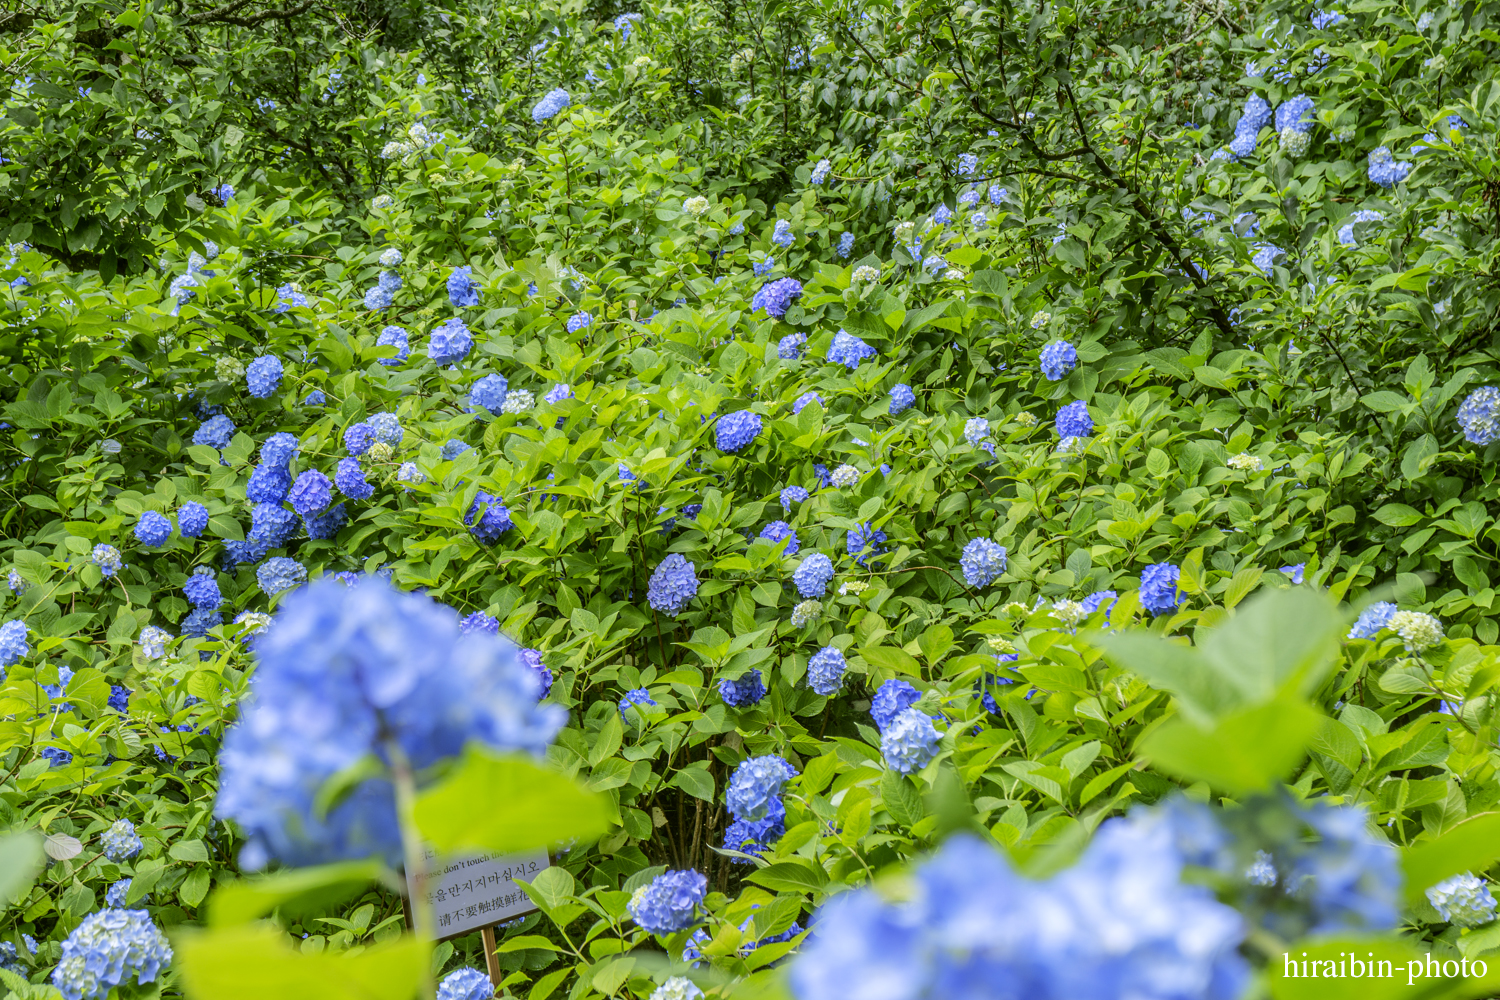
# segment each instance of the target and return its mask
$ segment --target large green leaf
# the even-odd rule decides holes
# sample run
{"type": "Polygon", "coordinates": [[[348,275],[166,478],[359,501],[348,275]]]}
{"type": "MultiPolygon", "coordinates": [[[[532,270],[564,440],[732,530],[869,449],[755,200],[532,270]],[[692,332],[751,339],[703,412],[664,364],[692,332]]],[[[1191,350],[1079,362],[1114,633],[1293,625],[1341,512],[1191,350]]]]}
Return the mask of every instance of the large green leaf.
{"type": "Polygon", "coordinates": [[[1500,813],[1491,812],[1473,816],[1458,824],[1436,839],[1417,843],[1403,849],[1401,860],[1406,880],[1406,893],[1410,901],[1418,901],[1428,887],[1456,874],[1484,869],[1500,857],[1500,813]]]}
{"type": "Polygon", "coordinates": [[[430,943],[410,935],[354,954],[322,952],[304,955],[292,949],[285,934],[268,925],[248,925],[204,931],[183,928],[173,936],[174,949],[187,996],[196,1000],[389,1000],[413,1000],[429,963],[430,943]]]}
{"type": "Polygon", "coordinates": [[[1303,702],[1286,698],[1225,716],[1210,728],[1200,727],[1181,717],[1171,719],[1146,735],[1137,748],[1162,770],[1189,781],[1205,781],[1214,788],[1236,795],[1268,788],[1290,774],[1303,757],[1304,749],[1317,731],[1323,716],[1303,702]]]}
{"type": "Polygon", "coordinates": [[[8,904],[29,886],[46,860],[42,847],[42,837],[36,830],[24,830],[0,836],[0,900],[8,904]]]}
{"type": "Polygon", "coordinates": [[[266,876],[243,879],[220,887],[213,893],[209,908],[210,926],[223,927],[247,923],[257,919],[278,908],[286,915],[323,912],[341,902],[359,895],[382,875],[382,867],[378,861],[370,860],[291,870],[266,876]]]}
{"type": "Polygon", "coordinates": [[[612,810],[607,798],[585,790],[575,781],[522,756],[497,756],[472,747],[458,766],[442,782],[418,796],[414,815],[423,838],[442,855],[475,849],[506,853],[550,847],[572,839],[585,841],[596,838],[609,829],[612,810]]]}

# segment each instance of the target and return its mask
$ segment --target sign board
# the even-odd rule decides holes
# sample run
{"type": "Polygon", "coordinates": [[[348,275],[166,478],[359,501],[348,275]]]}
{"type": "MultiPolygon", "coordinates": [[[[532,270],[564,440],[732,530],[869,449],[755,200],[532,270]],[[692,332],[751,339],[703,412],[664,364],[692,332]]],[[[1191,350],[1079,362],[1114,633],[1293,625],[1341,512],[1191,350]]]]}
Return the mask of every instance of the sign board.
{"type": "MultiPolygon", "coordinates": [[[[514,879],[520,878],[530,882],[550,864],[545,850],[503,857],[485,854],[439,859],[432,850],[427,849],[428,874],[423,881],[436,925],[432,937],[440,940],[513,919],[538,908],[514,879]]],[[[419,889],[408,875],[408,890],[414,898],[419,889]]]]}

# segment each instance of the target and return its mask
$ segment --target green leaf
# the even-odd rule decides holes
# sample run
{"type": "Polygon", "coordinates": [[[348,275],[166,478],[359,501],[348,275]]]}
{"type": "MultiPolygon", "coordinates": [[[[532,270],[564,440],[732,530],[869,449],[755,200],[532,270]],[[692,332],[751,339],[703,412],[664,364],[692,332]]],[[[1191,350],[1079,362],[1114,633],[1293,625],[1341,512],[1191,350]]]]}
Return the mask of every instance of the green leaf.
{"type": "Polygon", "coordinates": [[[572,899],[576,886],[574,878],[567,870],[559,866],[551,866],[540,872],[527,888],[528,893],[536,903],[550,913],[559,909],[572,899]]]}
{"type": "Polygon", "coordinates": [[[896,821],[904,827],[910,828],[923,817],[924,811],[920,793],[909,778],[893,770],[887,770],[881,781],[881,795],[886,809],[896,821]]]}
{"type": "Polygon", "coordinates": [[[921,668],[917,660],[903,650],[893,647],[861,647],[858,654],[872,665],[891,672],[920,676],[921,668]]]}
{"type": "Polygon", "coordinates": [[[607,799],[583,789],[577,782],[521,756],[498,757],[478,748],[470,748],[457,768],[435,787],[420,794],[414,808],[415,819],[424,839],[442,855],[477,849],[506,854],[552,846],[573,838],[586,842],[608,831],[611,809],[607,799]]]}
{"type": "Polygon", "coordinates": [[[262,924],[206,930],[179,929],[173,936],[176,964],[188,997],[197,1000],[321,1000],[412,1000],[429,962],[430,944],[411,935],[355,953],[325,951],[307,955],[293,950],[283,931],[262,924]]]}
{"type": "Polygon", "coordinates": [[[10,903],[24,890],[28,888],[46,861],[43,851],[41,834],[34,830],[23,830],[0,836],[0,900],[10,903]]]}
{"type": "Polygon", "coordinates": [[[757,870],[746,876],[747,880],[776,891],[818,893],[828,884],[829,879],[826,871],[815,862],[800,860],[778,862],[757,870]]]}
{"type": "Polygon", "coordinates": [[[680,788],[695,797],[711,803],[715,802],[715,784],[712,776],[707,769],[707,761],[695,761],[682,768],[667,782],[668,786],[680,788]]]}
{"type": "Polygon", "coordinates": [[[1199,728],[1183,718],[1172,719],[1148,734],[1137,748],[1160,769],[1190,781],[1204,781],[1216,788],[1235,795],[1267,789],[1295,769],[1323,717],[1303,701],[1284,698],[1223,717],[1213,729],[1199,728]]]}
{"type": "Polygon", "coordinates": [[[1434,840],[1422,841],[1402,849],[1401,862],[1406,879],[1406,894],[1410,902],[1420,901],[1426,889],[1447,878],[1468,871],[1479,871],[1488,867],[1500,856],[1500,813],[1491,812],[1470,817],[1434,840]]]}
{"type": "Polygon", "coordinates": [[[209,862],[209,854],[202,840],[179,841],[170,847],[168,853],[174,859],[186,862],[209,862]]]}
{"type": "Polygon", "coordinates": [[[1407,505],[1399,503],[1387,503],[1378,509],[1374,516],[1382,523],[1392,527],[1405,527],[1413,525],[1419,522],[1423,516],[1420,512],[1407,505]]]}
{"type": "Polygon", "coordinates": [[[339,903],[361,894],[381,876],[382,867],[378,861],[366,860],[284,871],[266,876],[241,880],[219,887],[213,894],[209,910],[209,926],[224,927],[249,923],[278,908],[287,916],[326,912],[339,903]]]}

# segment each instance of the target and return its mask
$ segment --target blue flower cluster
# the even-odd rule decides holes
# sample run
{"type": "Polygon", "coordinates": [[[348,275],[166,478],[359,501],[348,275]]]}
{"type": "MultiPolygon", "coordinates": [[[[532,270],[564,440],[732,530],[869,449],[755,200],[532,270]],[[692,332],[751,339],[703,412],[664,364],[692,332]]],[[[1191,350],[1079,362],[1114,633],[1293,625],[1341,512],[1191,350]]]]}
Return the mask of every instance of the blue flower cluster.
{"type": "Polygon", "coordinates": [[[697,908],[706,897],[707,883],[705,876],[694,870],[669,870],[657,876],[647,885],[636,890],[627,906],[628,912],[638,925],[652,934],[668,934],[687,929],[697,922],[697,908]]]}
{"type": "Polygon", "coordinates": [[[630,719],[627,710],[632,706],[636,706],[639,711],[643,711],[646,705],[656,706],[658,703],[652,698],[648,689],[644,688],[628,690],[617,704],[623,718],[630,719]]]}
{"type": "Polygon", "coordinates": [[[1406,179],[1412,167],[1411,163],[1395,160],[1388,147],[1380,146],[1368,154],[1367,175],[1372,182],[1384,188],[1390,188],[1406,179]]]}
{"type": "Polygon", "coordinates": [[[305,583],[307,579],[307,571],[304,565],[290,557],[278,556],[266,560],[256,571],[257,582],[263,592],[270,597],[305,583]]]}
{"type": "Polygon", "coordinates": [[[966,582],[971,587],[988,587],[1005,572],[1007,561],[1007,549],[986,537],[975,537],[965,545],[960,560],[960,567],[966,582]]]}
{"type": "Polygon", "coordinates": [[[793,243],[795,238],[789,221],[783,219],[776,222],[770,241],[784,248],[790,247],[793,243]]]}
{"type": "MultiPolygon", "coordinates": [[[[785,782],[796,776],[795,770],[780,756],[768,755],[748,759],[740,763],[731,778],[726,794],[726,808],[735,819],[726,830],[724,848],[749,854],[761,854],[785,832],[785,807],[780,797],[785,782]]],[[[744,859],[737,859],[738,863],[749,863],[744,859]]]]}
{"type": "Polygon", "coordinates": [[[806,334],[799,332],[782,337],[778,342],[777,357],[784,360],[795,360],[800,358],[807,339],[806,334]]]}
{"type": "Polygon", "coordinates": [[[1235,1000],[1248,982],[1249,968],[1237,949],[1246,932],[1236,911],[1217,901],[1207,887],[1182,882],[1183,861],[1166,824],[1135,816],[1106,821],[1076,865],[1043,883],[1020,878],[997,849],[967,834],[954,837],[914,871],[910,892],[891,902],[869,887],[840,894],[820,908],[811,934],[790,969],[790,988],[797,1000],[842,1000],[847,997],[917,1000],[934,997],[998,997],[1049,1000],[1152,998],[1156,1000],[1235,1000]]]}
{"type": "Polygon", "coordinates": [[[720,681],[718,690],[725,704],[734,708],[744,708],[758,703],[767,694],[759,669],[751,669],[735,679],[726,678],[720,681]]]}
{"type": "Polygon", "coordinates": [[[836,693],[841,687],[846,665],[845,659],[841,651],[833,646],[824,646],[809,659],[807,673],[809,687],[819,695],[830,696],[836,693]]]}
{"type": "Polygon", "coordinates": [[[1042,372],[1048,380],[1057,381],[1065,377],[1077,366],[1078,358],[1076,348],[1068,341],[1056,341],[1045,346],[1040,353],[1039,360],[1042,372]]]}
{"type": "Polygon", "coordinates": [[[793,402],[792,411],[794,415],[799,414],[803,408],[816,401],[821,407],[825,404],[822,398],[816,391],[808,391],[800,396],[793,402]]]}
{"type": "Polygon", "coordinates": [[[893,386],[890,392],[889,414],[893,416],[898,415],[913,406],[915,402],[915,395],[910,386],[903,383],[893,386]]]}
{"type": "Polygon", "coordinates": [[[362,578],[351,587],[330,579],[319,580],[286,599],[273,627],[258,638],[251,698],[242,704],[240,720],[226,733],[220,759],[222,773],[216,815],[236,821],[248,837],[239,861],[246,870],[258,870],[274,859],[294,866],[373,856],[398,864],[402,852],[392,784],[384,777],[366,778],[325,813],[318,796],[329,778],[372,756],[390,764],[386,740],[397,744],[419,774],[474,742],[496,750],[541,754],[566,719],[561,706],[538,705],[538,681],[509,640],[479,632],[461,633],[456,612],[423,596],[397,592],[378,575],[362,578]]]}
{"type": "Polygon", "coordinates": [[[648,603],[653,609],[675,617],[680,614],[698,593],[699,585],[694,565],[679,553],[670,553],[660,563],[649,579],[647,597],[648,603]]]}
{"type": "Polygon", "coordinates": [[[824,553],[814,552],[803,559],[793,574],[793,580],[800,595],[805,598],[821,597],[826,593],[828,584],[832,580],[835,571],[831,559],[824,553]]]}
{"type": "Polygon", "coordinates": [[[783,488],[779,495],[779,500],[784,510],[789,513],[791,509],[792,504],[806,501],[809,497],[808,491],[803,487],[794,485],[783,488]]]}
{"type": "Polygon", "coordinates": [[[121,554],[113,545],[101,543],[93,547],[91,556],[93,562],[105,578],[115,577],[123,566],[121,554]]]}
{"type": "Polygon", "coordinates": [[[1376,602],[1363,609],[1348,633],[1347,638],[1371,639],[1375,637],[1379,631],[1387,626],[1390,620],[1399,610],[1398,606],[1391,602],[1376,602]]]}
{"type": "Polygon", "coordinates": [[[385,357],[378,360],[380,364],[387,367],[396,367],[402,365],[409,357],[409,337],[407,331],[400,326],[388,325],[382,329],[376,340],[376,345],[383,347],[396,347],[397,353],[392,357],[385,357]]]}
{"type": "Polygon", "coordinates": [[[1235,128],[1235,136],[1228,145],[1227,154],[1222,150],[1216,156],[1226,155],[1232,160],[1247,156],[1254,152],[1258,141],[1259,132],[1272,120],[1272,109],[1260,94],[1252,94],[1248,99],[1235,128]]]}
{"type": "Polygon", "coordinates": [[[532,119],[538,124],[550,119],[571,104],[571,98],[567,91],[561,88],[557,88],[545,95],[534,107],[532,111],[532,119]]]}
{"type": "Polygon", "coordinates": [[[200,502],[190,501],[178,508],[178,525],[180,534],[187,538],[195,538],[200,536],[207,526],[209,518],[207,509],[200,502]]]}
{"type": "Polygon", "coordinates": [[[473,336],[459,317],[453,317],[434,328],[430,337],[428,350],[429,358],[436,364],[455,364],[467,356],[473,345],[473,336]]]}
{"type": "Polygon", "coordinates": [[[832,364],[842,364],[851,371],[857,369],[863,360],[873,357],[877,354],[876,350],[860,338],[840,329],[831,341],[827,356],[828,362],[832,364]]]}
{"type": "Polygon", "coordinates": [[[770,540],[774,544],[787,540],[783,554],[789,556],[796,554],[800,547],[799,540],[795,531],[787,522],[780,520],[769,522],[761,531],[758,537],[770,540]]]}
{"type": "Polygon", "coordinates": [[[332,482],[321,472],[314,469],[308,469],[299,474],[290,491],[289,500],[296,512],[306,520],[327,508],[332,499],[332,482]]]}
{"type": "Polygon", "coordinates": [[[782,319],[790,305],[802,295],[803,289],[802,283],[793,278],[787,277],[767,282],[752,296],[751,312],[763,310],[774,319],[782,319]]]}
{"type": "Polygon", "coordinates": [[[1339,229],[1337,235],[1340,244],[1347,246],[1352,246],[1356,244],[1354,229],[1355,225],[1383,220],[1383,214],[1374,210],[1361,209],[1352,214],[1339,229]]]}
{"type": "Polygon", "coordinates": [[[478,287],[473,278],[471,265],[453,267],[445,281],[451,305],[455,308],[473,307],[480,304],[478,287]]]}
{"type": "Polygon", "coordinates": [[[920,700],[921,693],[907,681],[893,678],[883,682],[872,698],[870,712],[880,732],[884,732],[891,723],[902,713],[920,700]]]}
{"type": "Polygon", "coordinates": [[[142,514],[134,529],[134,535],[141,544],[153,548],[160,547],[170,539],[173,529],[171,521],[160,512],[149,510],[142,514]]]}
{"type": "Polygon", "coordinates": [[[737,453],[751,443],[761,432],[763,424],[760,415],[748,410],[738,410],[725,415],[719,420],[715,428],[717,448],[728,453],[737,453]]]}
{"type": "Polygon", "coordinates": [[[1425,894],[1443,920],[1460,927],[1478,927],[1495,920],[1497,904],[1486,883],[1469,873],[1463,873],[1448,878],[1425,890],[1425,894]]]}
{"type": "Polygon", "coordinates": [[[930,717],[915,708],[906,708],[882,731],[880,744],[882,755],[888,767],[902,774],[910,774],[920,770],[933,760],[938,751],[940,738],[930,717]]]}
{"type": "Polygon", "coordinates": [[[30,654],[29,627],[21,620],[9,620],[0,625],[0,668],[8,668],[30,654]]]}
{"type": "Polygon", "coordinates": [[[119,862],[127,860],[139,854],[144,846],[133,825],[128,819],[119,818],[100,835],[100,849],[104,856],[113,861],[119,862]]]}
{"type": "Polygon", "coordinates": [[[1086,403],[1082,400],[1077,400],[1059,409],[1056,419],[1056,426],[1059,436],[1064,439],[1089,436],[1093,432],[1094,424],[1086,403]]]}
{"type": "Polygon", "coordinates": [[[247,388],[251,396],[262,399],[269,398],[280,386],[283,376],[283,365],[279,358],[273,355],[266,355],[256,358],[246,369],[247,388]]]}
{"type": "Polygon", "coordinates": [[[64,940],[60,959],[51,980],[66,1000],[102,1000],[115,988],[133,981],[143,985],[154,982],[163,968],[172,962],[173,952],[165,937],[152,922],[147,911],[108,908],[88,915],[64,940]]]}
{"type": "Polygon", "coordinates": [[[508,509],[496,496],[480,490],[476,496],[465,518],[465,524],[470,527],[475,538],[482,544],[491,545],[514,526],[508,509]]]}
{"type": "Polygon", "coordinates": [[[1166,562],[1149,565],[1142,571],[1139,597],[1142,607],[1154,614],[1159,614],[1176,609],[1182,595],[1177,586],[1180,571],[1178,566],[1166,562]]]}
{"type": "Polygon", "coordinates": [[[1456,419],[1467,440],[1474,445],[1486,446],[1500,439],[1500,390],[1492,386],[1483,386],[1469,394],[1459,408],[1456,419]]]}
{"type": "Polygon", "coordinates": [[[197,608],[216,609],[224,602],[215,575],[210,567],[200,566],[188,577],[183,586],[184,593],[192,605],[197,608]]]}
{"type": "Polygon", "coordinates": [[[435,1000],[490,1000],[494,995],[494,988],[487,974],[470,967],[464,966],[445,976],[439,985],[435,1000]]]}

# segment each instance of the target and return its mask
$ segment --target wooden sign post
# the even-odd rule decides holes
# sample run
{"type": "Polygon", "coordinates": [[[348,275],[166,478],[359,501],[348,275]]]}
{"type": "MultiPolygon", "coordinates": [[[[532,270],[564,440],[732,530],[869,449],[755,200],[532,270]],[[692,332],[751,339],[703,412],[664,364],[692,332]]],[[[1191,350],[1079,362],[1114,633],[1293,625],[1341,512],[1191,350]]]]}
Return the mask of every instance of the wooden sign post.
{"type": "MultiPolygon", "coordinates": [[[[436,926],[429,929],[434,939],[440,941],[480,930],[486,958],[486,970],[493,984],[498,988],[501,976],[497,952],[496,924],[512,920],[539,909],[514,879],[520,878],[530,882],[550,864],[545,850],[505,857],[483,854],[441,859],[429,848],[426,856],[428,871],[421,887],[408,875],[408,892],[413,899],[418,892],[426,892],[436,926]]],[[[413,924],[412,909],[408,907],[408,921],[413,924]]]]}

